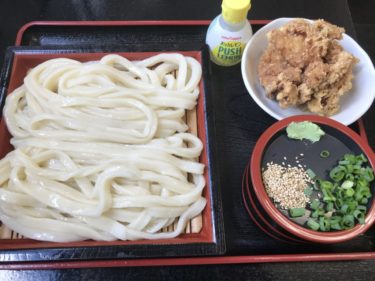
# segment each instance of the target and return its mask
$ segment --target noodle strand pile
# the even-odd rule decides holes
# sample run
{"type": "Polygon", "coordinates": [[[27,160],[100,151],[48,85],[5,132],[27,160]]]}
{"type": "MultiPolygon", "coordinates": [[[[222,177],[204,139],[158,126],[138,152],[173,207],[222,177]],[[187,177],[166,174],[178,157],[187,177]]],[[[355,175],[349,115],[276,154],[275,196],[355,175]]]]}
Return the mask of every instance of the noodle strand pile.
{"type": "Polygon", "coordinates": [[[201,66],[195,59],[178,54],[160,54],[141,61],[130,61],[118,55],[106,55],[100,61],[84,63],[63,58],[49,60],[33,68],[24,79],[24,84],[7,97],[4,109],[4,117],[9,131],[12,135],[11,144],[16,148],[0,161],[0,220],[11,229],[29,238],[46,241],[67,242],[90,239],[108,241],[113,240],[158,239],[173,238],[180,234],[189,220],[201,213],[206,203],[201,193],[206,183],[203,176],[204,165],[196,161],[204,146],[196,136],[187,132],[188,127],[184,119],[186,110],[194,109],[199,92],[198,86],[201,76],[201,66]],[[165,227],[175,224],[174,231],[161,232],[165,227]]]}

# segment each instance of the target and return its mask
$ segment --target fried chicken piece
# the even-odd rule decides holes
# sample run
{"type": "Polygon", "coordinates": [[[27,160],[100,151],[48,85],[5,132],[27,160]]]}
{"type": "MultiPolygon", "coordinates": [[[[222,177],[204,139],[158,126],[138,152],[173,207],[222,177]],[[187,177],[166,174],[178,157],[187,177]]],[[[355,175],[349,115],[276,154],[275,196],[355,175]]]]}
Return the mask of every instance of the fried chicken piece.
{"type": "Polygon", "coordinates": [[[352,71],[357,59],[342,48],[336,40],[341,40],[344,29],[322,20],[318,20],[312,23],[302,19],[296,19],[278,29],[270,31],[267,35],[269,43],[267,48],[261,57],[258,69],[260,82],[265,89],[267,97],[277,100],[282,108],[299,105],[304,105],[312,112],[330,116],[340,110],[339,98],[351,89],[353,76],[352,71]]]}
{"type": "Polygon", "coordinates": [[[279,84],[279,90],[276,96],[276,100],[279,101],[279,105],[283,108],[286,108],[291,105],[297,105],[298,99],[298,89],[296,85],[289,81],[281,81],[279,84]]]}

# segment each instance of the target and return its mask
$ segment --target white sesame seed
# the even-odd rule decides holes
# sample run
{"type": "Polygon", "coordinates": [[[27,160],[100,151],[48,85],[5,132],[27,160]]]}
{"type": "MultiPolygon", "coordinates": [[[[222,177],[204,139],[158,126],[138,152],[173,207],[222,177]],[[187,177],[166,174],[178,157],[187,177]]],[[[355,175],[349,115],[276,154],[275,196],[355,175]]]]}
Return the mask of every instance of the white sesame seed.
{"type": "Polygon", "coordinates": [[[304,169],[300,167],[289,167],[287,168],[277,164],[273,164],[271,165],[267,165],[267,169],[262,173],[263,179],[265,186],[266,191],[271,198],[276,202],[279,203],[281,208],[285,209],[296,208],[300,208],[305,207],[307,202],[309,202],[309,198],[303,193],[305,189],[312,181],[309,177],[304,169]]]}

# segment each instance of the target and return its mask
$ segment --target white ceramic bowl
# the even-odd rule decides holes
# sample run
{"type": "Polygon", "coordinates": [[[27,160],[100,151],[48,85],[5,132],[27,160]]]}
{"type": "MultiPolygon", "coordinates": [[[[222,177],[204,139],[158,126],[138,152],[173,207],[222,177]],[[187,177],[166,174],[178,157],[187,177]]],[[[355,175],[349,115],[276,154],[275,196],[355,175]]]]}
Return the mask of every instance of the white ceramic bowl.
{"type": "MultiPolygon", "coordinates": [[[[351,90],[343,96],[340,100],[341,109],[338,113],[329,117],[346,125],[351,124],[361,117],[371,106],[375,97],[375,70],[371,60],[367,54],[358,44],[358,43],[349,36],[344,34],[343,39],[339,42],[344,49],[358,58],[360,62],[356,64],[353,70],[354,72],[353,86],[351,90]]],[[[252,98],[262,109],[275,118],[279,120],[291,116],[309,113],[302,110],[296,107],[291,107],[286,109],[282,109],[277,102],[266,97],[265,91],[260,83],[257,70],[260,58],[262,54],[267,47],[268,41],[266,35],[268,31],[276,29],[295,18],[280,18],[271,22],[260,29],[256,32],[247,44],[244,51],[241,65],[242,75],[245,85],[252,98]]]]}

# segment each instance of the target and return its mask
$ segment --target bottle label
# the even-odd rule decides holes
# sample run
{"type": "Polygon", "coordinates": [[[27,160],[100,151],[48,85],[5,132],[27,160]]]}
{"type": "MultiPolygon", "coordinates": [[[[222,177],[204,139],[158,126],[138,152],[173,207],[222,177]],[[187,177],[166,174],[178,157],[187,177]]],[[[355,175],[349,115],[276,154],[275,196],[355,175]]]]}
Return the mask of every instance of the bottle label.
{"type": "Polygon", "coordinates": [[[237,41],[223,41],[211,51],[214,58],[214,60],[221,64],[225,66],[230,66],[236,64],[241,61],[242,54],[245,46],[245,44],[241,42],[237,41]]]}

